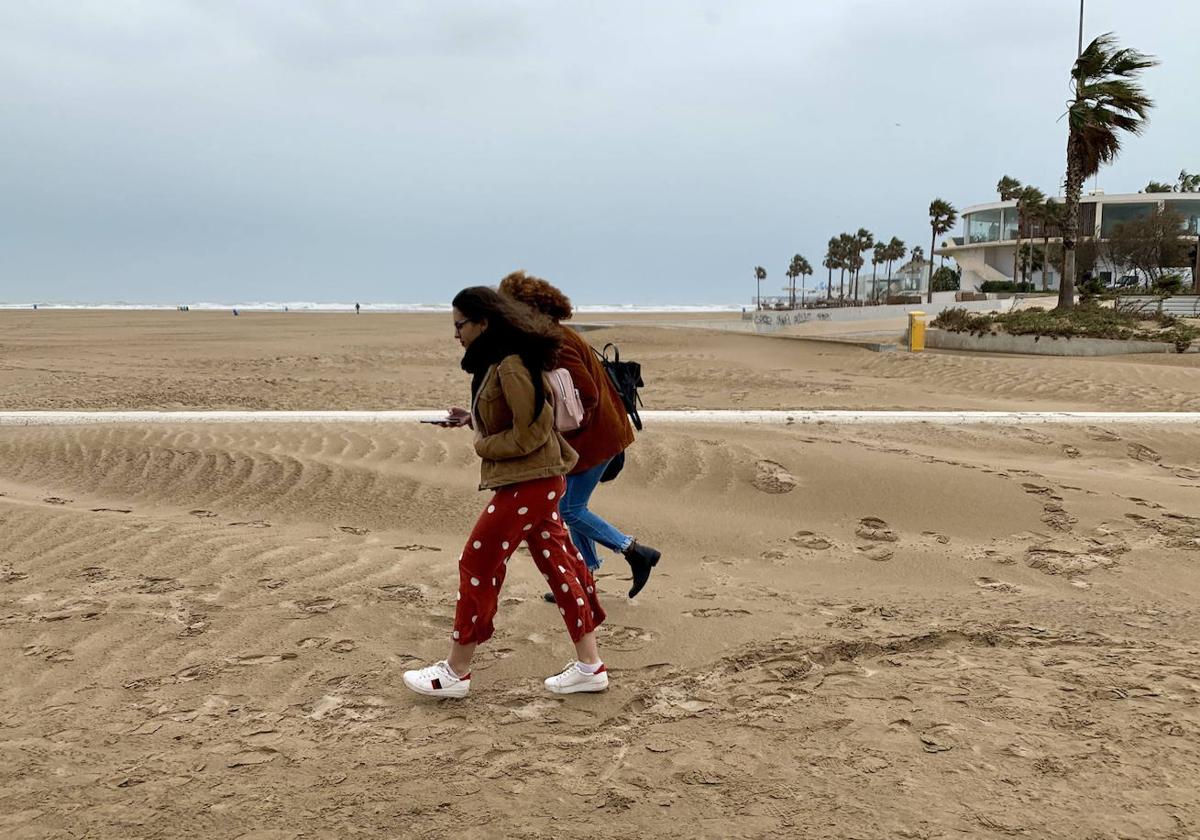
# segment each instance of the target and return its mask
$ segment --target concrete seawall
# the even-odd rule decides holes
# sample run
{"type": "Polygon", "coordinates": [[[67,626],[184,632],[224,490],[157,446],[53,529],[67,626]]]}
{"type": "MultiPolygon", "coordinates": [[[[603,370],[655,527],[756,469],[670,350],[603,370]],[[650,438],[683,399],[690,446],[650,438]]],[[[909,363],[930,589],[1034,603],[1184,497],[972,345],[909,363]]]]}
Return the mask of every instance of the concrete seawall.
{"type": "MultiPolygon", "coordinates": [[[[1154,353],[1176,353],[1174,345],[1162,342],[1114,340],[1089,338],[1057,338],[1046,336],[996,334],[983,335],[951,332],[939,329],[927,329],[926,334],[926,348],[1031,355],[1062,356],[1099,356],[1154,353]]],[[[1190,352],[1197,352],[1194,346],[1190,352]]]]}

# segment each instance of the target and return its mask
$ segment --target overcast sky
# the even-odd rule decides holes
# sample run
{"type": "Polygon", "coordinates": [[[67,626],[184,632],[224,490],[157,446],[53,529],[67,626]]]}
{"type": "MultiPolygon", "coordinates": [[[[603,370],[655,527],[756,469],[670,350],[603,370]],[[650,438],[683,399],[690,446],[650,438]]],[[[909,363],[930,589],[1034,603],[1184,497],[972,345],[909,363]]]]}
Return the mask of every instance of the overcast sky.
{"type": "MultiPolygon", "coordinates": [[[[756,263],[769,269],[768,288],[781,288],[790,255],[799,252],[818,268],[829,236],[861,227],[928,247],[927,205],[937,195],[960,207],[993,200],[995,181],[1006,173],[1055,193],[1064,169],[1066,79],[1076,46],[1077,0],[736,0],[413,2],[374,0],[0,0],[0,301],[340,301],[443,302],[465,285],[491,283],[518,266],[557,282],[579,303],[748,303],[756,263]]],[[[1144,80],[1157,105],[1148,128],[1099,179],[1106,192],[1134,192],[1152,178],[1173,181],[1181,168],[1200,171],[1200,4],[1183,0],[1087,0],[1086,38],[1106,31],[1163,61],[1144,80]]]]}

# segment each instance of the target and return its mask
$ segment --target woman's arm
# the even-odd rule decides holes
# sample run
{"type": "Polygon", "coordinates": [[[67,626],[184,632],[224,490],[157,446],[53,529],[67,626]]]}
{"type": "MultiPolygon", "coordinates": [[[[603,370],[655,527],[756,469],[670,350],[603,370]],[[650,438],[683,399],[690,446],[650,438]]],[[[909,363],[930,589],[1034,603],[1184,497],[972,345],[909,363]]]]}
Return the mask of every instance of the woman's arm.
{"type": "Polygon", "coordinates": [[[536,420],[531,423],[534,400],[534,386],[528,370],[522,362],[516,359],[515,363],[501,363],[498,369],[499,380],[504,397],[513,415],[513,427],[490,435],[477,437],[475,443],[476,452],[483,458],[491,460],[505,460],[524,456],[536,450],[548,440],[552,432],[554,412],[548,398],[536,420]]]}

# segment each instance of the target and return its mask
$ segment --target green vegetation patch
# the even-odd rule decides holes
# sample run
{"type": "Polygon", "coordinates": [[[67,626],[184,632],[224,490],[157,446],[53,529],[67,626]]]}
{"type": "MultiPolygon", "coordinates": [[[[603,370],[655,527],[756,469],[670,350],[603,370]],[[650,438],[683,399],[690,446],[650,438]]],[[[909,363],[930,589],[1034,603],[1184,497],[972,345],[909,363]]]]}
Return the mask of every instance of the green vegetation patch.
{"type": "Polygon", "coordinates": [[[1066,312],[1035,307],[1012,312],[996,314],[977,314],[958,307],[945,310],[931,322],[931,326],[953,332],[965,332],[978,335],[1005,333],[1012,335],[1030,335],[1069,339],[1073,337],[1162,342],[1173,344],[1181,354],[1200,336],[1200,329],[1169,315],[1136,315],[1086,302],[1066,312]]]}

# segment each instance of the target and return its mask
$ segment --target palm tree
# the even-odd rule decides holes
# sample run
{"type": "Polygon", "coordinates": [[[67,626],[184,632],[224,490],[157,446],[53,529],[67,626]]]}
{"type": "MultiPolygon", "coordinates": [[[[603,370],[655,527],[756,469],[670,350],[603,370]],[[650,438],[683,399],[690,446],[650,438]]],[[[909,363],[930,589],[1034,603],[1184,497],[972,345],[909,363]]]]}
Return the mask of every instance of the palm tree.
{"type": "Polygon", "coordinates": [[[791,260],[786,276],[791,280],[790,299],[790,305],[793,310],[796,302],[795,291],[795,281],[802,273],[802,267],[805,259],[800,255],[796,253],[791,260]]]}
{"type": "Polygon", "coordinates": [[[813,275],[813,270],[811,265],[807,259],[800,255],[799,260],[799,275],[801,278],[801,290],[800,301],[802,308],[804,303],[805,293],[805,282],[804,277],[813,275]]]}
{"type": "Polygon", "coordinates": [[[1156,193],[1173,192],[1176,188],[1170,185],[1160,182],[1154,181],[1150,181],[1143,190],[1144,193],[1156,193]]]}
{"type": "Polygon", "coordinates": [[[859,271],[864,264],[864,260],[861,254],[866,251],[871,250],[874,246],[874,237],[872,233],[864,228],[860,228],[854,236],[855,240],[856,252],[854,256],[856,264],[854,283],[853,298],[857,301],[860,295],[859,280],[859,271]]]}
{"type": "MultiPolygon", "coordinates": [[[[931,230],[931,257],[936,251],[936,241],[938,236],[952,230],[957,221],[957,211],[952,204],[938,198],[932,201],[929,207],[929,211],[931,230]]],[[[932,303],[932,287],[933,259],[929,263],[929,272],[927,290],[927,303],[932,303]]]]}
{"type": "Polygon", "coordinates": [[[829,239],[827,251],[823,266],[829,269],[829,273],[827,285],[827,300],[832,300],[832,270],[839,268],[839,258],[838,254],[839,244],[837,237],[829,239]]]}
{"type": "Polygon", "coordinates": [[[868,297],[869,300],[874,301],[877,296],[878,287],[877,282],[877,267],[887,261],[888,248],[888,244],[882,241],[874,243],[871,261],[872,267],[872,276],[871,291],[868,297]]]}
{"type": "Polygon", "coordinates": [[[1005,174],[997,183],[996,189],[1001,201],[1009,201],[1017,198],[1023,186],[1020,181],[1005,174]]]}
{"type": "Polygon", "coordinates": [[[1065,271],[1060,285],[1058,310],[1070,310],[1074,305],[1075,251],[1079,225],[1079,205],[1084,180],[1099,171],[1100,166],[1115,159],[1121,148],[1121,131],[1136,135],[1143,131],[1152,102],[1136,81],[1143,70],[1157,65],[1157,60],[1130,48],[1119,48],[1114,34],[1107,33],[1094,39],[1076,60],[1071,72],[1074,95],[1069,104],[1065,202],[1066,222],[1063,238],[1065,271]]]}
{"type": "Polygon", "coordinates": [[[758,285],[758,293],[756,303],[756,309],[762,310],[761,289],[761,283],[767,276],[766,270],[760,266],[756,266],[754,271],[758,285]]]}
{"type": "Polygon", "coordinates": [[[1034,209],[1034,218],[1039,222],[1043,240],[1043,251],[1041,271],[1042,275],[1042,291],[1048,291],[1048,267],[1050,248],[1049,241],[1051,228],[1057,229],[1060,236],[1064,220],[1063,205],[1053,197],[1049,197],[1034,209]]]}
{"type": "Polygon", "coordinates": [[[888,275],[887,279],[888,283],[887,287],[889,291],[891,286],[893,265],[896,261],[903,260],[907,252],[907,247],[905,243],[896,237],[892,237],[887,245],[888,275]]]}
{"type": "Polygon", "coordinates": [[[1178,182],[1174,189],[1176,192],[1200,192],[1200,174],[1189,174],[1186,170],[1182,170],[1179,176],[1178,182]]]}
{"type": "Polygon", "coordinates": [[[1027,226],[1028,221],[1036,217],[1038,210],[1045,202],[1045,195],[1036,187],[1028,186],[1022,188],[1016,198],[1016,206],[1018,218],[1016,242],[1016,252],[1017,256],[1014,261],[1014,282],[1018,282],[1018,268],[1021,281],[1026,279],[1026,269],[1029,264],[1021,255],[1022,228],[1027,226]]]}

